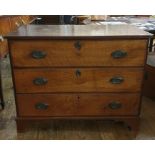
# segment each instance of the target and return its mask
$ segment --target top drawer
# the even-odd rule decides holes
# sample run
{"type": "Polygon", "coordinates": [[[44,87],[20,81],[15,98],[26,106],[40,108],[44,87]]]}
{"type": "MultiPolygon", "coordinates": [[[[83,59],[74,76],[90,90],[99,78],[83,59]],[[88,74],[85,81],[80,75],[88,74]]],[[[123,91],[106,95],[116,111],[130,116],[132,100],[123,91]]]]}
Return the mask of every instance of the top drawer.
{"type": "Polygon", "coordinates": [[[146,50],[147,44],[147,40],[106,40],[102,41],[98,40],[55,40],[25,40],[21,41],[11,41],[11,53],[13,60],[13,66],[16,67],[56,67],[67,66],[65,67],[72,66],[101,66],[143,66],[145,61],[146,50]]]}

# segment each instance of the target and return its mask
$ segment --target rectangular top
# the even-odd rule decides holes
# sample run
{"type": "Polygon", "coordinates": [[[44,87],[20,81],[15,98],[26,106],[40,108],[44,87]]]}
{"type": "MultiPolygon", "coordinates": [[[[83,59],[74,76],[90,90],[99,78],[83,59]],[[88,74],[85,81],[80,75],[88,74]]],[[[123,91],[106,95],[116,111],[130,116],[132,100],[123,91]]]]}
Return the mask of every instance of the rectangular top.
{"type": "Polygon", "coordinates": [[[95,37],[96,38],[116,38],[130,38],[134,37],[139,38],[146,38],[150,36],[151,36],[151,34],[142,30],[137,28],[137,27],[126,24],[127,25],[112,25],[109,24],[105,25],[32,25],[22,26],[16,31],[11,33],[6,36],[5,37],[9,39],[14,38],[14,39],[18,39],[41,38],[60,39],[79,38],[90,38],[90,39],[95,37]]]}

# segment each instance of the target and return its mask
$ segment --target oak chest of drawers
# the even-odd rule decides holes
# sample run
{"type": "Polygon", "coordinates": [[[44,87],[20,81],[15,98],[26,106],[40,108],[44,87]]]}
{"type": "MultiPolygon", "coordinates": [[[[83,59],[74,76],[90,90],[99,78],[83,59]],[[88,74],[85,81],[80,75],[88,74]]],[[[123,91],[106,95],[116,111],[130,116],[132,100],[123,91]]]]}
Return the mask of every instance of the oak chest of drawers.
{"type": "Polygon", "coordinates": [[[126,122],[134,131],[138,131],[139,118],[140,114],[141,94],[144,72],[144,66],[146,57],[148,41],[150,34],[129,25],[108,25],[104,26],[90,25],[49,25],[43,26],[32,25],[20,27],[16,32],[12,33],[7,36],[9,42],[10,56],[11,60],[14,86],[17,111],[17,127],[18,131],[24,129],[28,121],[55,119],[107,119],[126,122]]]}

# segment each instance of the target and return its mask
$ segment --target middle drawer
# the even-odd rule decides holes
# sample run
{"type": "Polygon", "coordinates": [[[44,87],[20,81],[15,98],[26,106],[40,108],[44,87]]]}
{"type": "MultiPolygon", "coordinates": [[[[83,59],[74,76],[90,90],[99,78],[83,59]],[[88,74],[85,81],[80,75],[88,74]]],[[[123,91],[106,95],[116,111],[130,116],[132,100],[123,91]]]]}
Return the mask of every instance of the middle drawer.
{"type": "Polygon", "coordinates": [[[18,93],[39,93],[62,92],[139,92],[141,88],[141,83],[143,75],[143,69],[139,68],[65,68],[57,69],[51,68],[49,69],[14,69],[14,75],[16,91],[18,93]]]}

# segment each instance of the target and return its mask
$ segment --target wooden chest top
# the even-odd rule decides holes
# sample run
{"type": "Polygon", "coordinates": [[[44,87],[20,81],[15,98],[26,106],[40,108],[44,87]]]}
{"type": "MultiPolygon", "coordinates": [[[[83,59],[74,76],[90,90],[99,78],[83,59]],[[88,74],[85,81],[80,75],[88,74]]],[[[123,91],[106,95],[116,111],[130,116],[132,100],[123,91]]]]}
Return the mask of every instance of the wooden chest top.
{"type": "Polygon", "coordinates": [[[32,38],[38,38],[57,39],[63,39],[61,38],[67,39],[74,38],[79,38],[79,37],[84,39],[85,38],[102,38],[100,39],[107,38],[128,38],[132,37],[141,38],[146,38],[150,36],[151,36],[151,34],[142,30],[139,29],[134,26],[128,25],[26,25],[28,26],[23,26],[18,29],[17,31],[13,32],[6,36],[6,38],[13,39],[17,38],[22,39],[27,38],[25,39],[32,38]]]}

